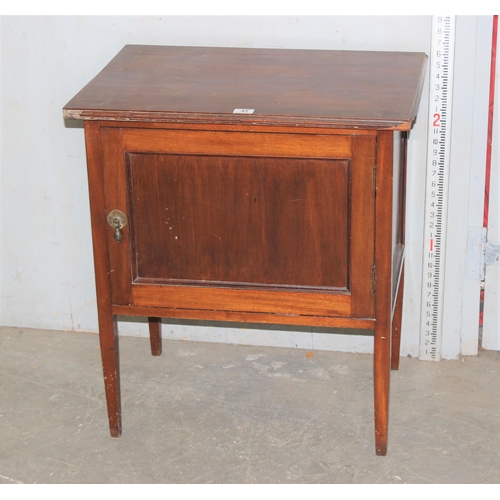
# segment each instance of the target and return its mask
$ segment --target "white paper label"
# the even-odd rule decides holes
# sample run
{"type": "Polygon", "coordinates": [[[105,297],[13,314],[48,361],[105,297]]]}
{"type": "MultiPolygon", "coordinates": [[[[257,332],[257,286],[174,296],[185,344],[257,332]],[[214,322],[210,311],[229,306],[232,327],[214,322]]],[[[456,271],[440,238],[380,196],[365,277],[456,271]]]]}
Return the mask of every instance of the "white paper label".
{"type": "Polygon", "coordinates": [[[252,114],[254,113],[254,109],[237,108],[232,112],[235,114],[252,114]]]}

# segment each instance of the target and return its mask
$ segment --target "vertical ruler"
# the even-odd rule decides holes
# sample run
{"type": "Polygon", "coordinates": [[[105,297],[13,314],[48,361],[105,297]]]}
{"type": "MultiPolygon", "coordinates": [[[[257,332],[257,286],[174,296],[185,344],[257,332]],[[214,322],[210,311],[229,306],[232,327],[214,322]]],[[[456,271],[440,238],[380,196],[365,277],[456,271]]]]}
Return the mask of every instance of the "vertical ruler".
{"type": "Polygon", "coordinates": [[[430,79],[426,181],[424,239],[421,314],[420,351],[420,359],[439,361],[441,356],[443,297],[444,286],[445,250],[451,130],[452,91],[455,33],[455,16],[432,16],[432,34],[430,60],[430,79]]]}

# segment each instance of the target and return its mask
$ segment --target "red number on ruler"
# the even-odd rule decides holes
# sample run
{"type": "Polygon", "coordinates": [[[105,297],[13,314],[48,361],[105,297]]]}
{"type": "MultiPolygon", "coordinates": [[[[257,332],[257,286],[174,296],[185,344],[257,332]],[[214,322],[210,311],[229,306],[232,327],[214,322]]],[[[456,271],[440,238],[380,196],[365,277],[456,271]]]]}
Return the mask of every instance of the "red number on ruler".
{"type": "Polygon", "coordinates": [[[433,115],[434,119],[433,126],[436,127],[440,126],[439,125],[439,122],[441,117],[440,114],[436,113],[433,115]]]}

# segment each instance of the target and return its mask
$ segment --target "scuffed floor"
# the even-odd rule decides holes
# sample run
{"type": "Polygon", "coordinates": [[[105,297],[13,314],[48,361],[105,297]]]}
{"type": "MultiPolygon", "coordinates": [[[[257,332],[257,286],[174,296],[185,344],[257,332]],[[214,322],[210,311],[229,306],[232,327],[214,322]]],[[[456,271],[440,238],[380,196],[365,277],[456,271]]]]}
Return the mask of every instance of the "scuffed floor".
{"type": "Polygon", "coordinates": [[[373,427],[372,360],[370,355],[262,347],[252,347],[164,340],[162,357],[151,357],[148,339],[121,337],[120,342],[123,419],[123,435],[119,439],[109,437],[98,340],[98,335],[2,327],[0,333],[0,483],[262,483],[500,483],[500,353],[492,352],[457,361],[426,362],[403,358],[399,372],[392,372],[388,456],[375,457],[373,427]]]}

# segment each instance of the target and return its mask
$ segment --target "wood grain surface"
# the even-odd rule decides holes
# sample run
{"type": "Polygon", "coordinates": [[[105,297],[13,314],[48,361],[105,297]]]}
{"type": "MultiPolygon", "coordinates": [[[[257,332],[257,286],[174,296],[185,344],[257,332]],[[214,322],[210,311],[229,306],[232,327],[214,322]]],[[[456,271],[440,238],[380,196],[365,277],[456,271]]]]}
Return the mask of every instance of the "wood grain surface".
{"type": "Polygon", "coordinates": [[[357,51],[300,50],[126,45],[119,53],[94,79],[64,107],[65,118],[187,122],[283,124],[408,130],[416,117],[418,98],[424,78],[423,68],[426,55],[422,53],[357,51]],[[253,114],[235,114],[234,109],[254,109],[253,114]]]}

